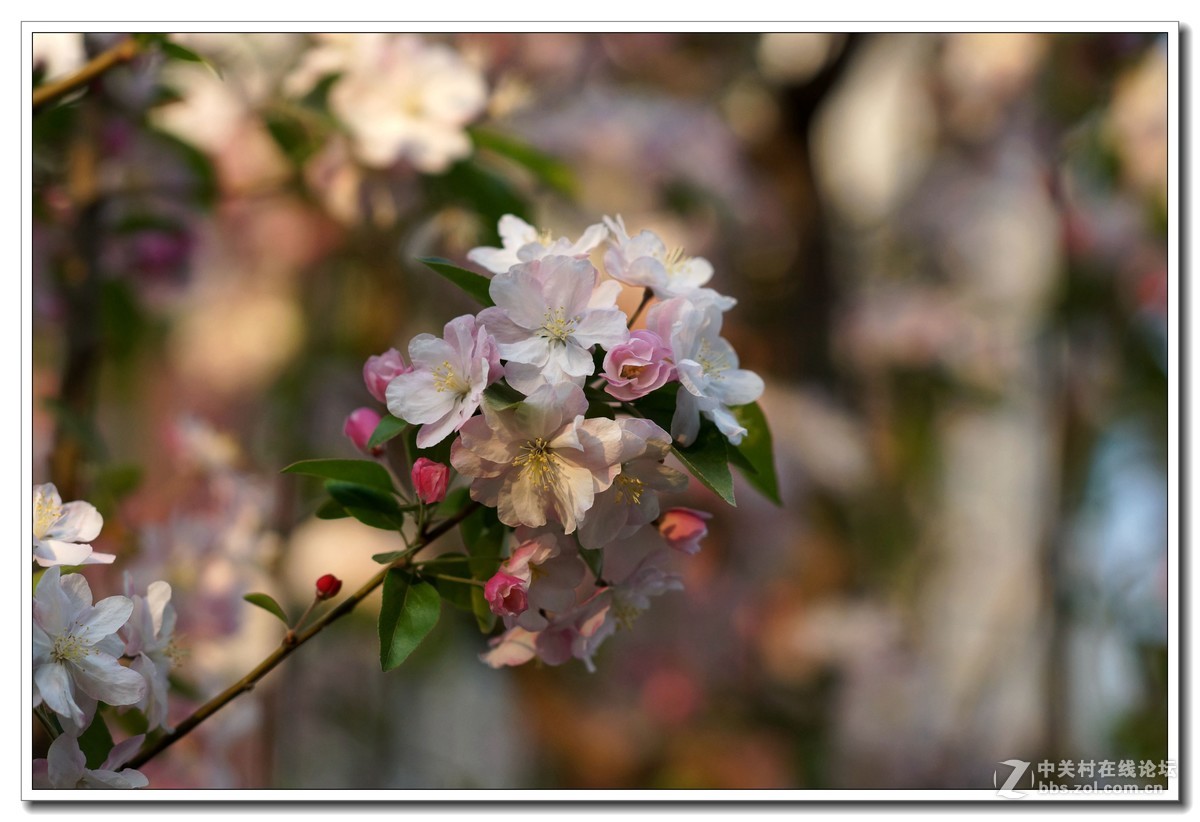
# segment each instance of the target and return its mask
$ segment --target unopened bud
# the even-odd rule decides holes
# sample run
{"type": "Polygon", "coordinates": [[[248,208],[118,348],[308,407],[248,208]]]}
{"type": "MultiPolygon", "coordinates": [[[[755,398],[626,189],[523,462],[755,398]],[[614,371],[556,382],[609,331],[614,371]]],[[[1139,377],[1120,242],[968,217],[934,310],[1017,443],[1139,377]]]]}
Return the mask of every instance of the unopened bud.
{"type": "Polygon", "coordinates": [[[316,581],[316,596],[318,600],[327,600],[337,595],[341,589],[343,582],[332,574],[325,574],[316,581]]]}
{"type": "Polygon", "coordinates": [[[363,407],[352,412],[345,420],[343,431],[359,451],[377,455],[383,451],[379,448],[373,449],[369,448],[369,442],[371,437],[381,420],[381,415],[371,408],[363,407]]]}
{"type": "Polygon", "coordinates": [[[411,475],[415,491],[419,499],[426,504],[431,504],[443,501],[446,495],[449,475],[449,469],[446,465],[421,457],[414,462],[411,475]]]}

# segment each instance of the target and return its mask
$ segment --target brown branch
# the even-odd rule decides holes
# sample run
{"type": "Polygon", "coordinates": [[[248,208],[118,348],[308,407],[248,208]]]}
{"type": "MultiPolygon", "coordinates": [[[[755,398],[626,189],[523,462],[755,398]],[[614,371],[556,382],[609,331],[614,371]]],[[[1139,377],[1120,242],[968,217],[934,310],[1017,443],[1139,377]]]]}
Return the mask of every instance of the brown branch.
{"type": "Polygon", "coordinates": [[[32,100],[32,108],[34,112],[72,92],[83,87],[115,66],[128,62],[140,53],[141,45],[134,38],[128,38],[98,55],[74,73],[58,80],[42,85],[33,91],[32,100]]]}
{"type": "Polygon", "coordinates": [[[414,545],[381,570],[356,591],[323,616],[308,629],[298,634],[289,631],[281,645],[245,676],[200,707],[176,726],[174,730],[160,737],[127,763],[127,767],[138,768],[193,730],[202,722],[244,692],[252,690],[258,681],[298,648],[313,638],[328,625],[348,614],[383,582],[388,572],[456,526],[479,507],[479,503],[473,501],[457,513],[426,532],[420,534],[414,545]]]}

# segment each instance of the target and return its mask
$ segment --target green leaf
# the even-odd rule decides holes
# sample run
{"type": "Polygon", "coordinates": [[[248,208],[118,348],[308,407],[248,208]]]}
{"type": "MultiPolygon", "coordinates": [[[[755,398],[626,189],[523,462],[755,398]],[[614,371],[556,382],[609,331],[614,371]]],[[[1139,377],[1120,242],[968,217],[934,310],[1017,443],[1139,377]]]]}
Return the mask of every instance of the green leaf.
{"type": "Polygon", "coordinates": [[[388,471],[377,463],[366,460],[328,459],[316,459],[296,462],[282,469],[281,473],[290,473],[348,482],[367,486],[393,494],[395,489],[388,471]]]}
{"type": "Polygon", "coordinates": [[[407,551],[401,550],[382,553],[372,555],[372,560],[377,563],[387,565],[404,555],[407,551]]]}
{"type": "Polygon", "coordinates": [[[286,112],[268,111],[263,114],[263,122],[269,134],[286,157],[298,165],[303,164],[319,150],[322,144],[321,135],[316,134],[309,124],[299,118],[286,112]]]}
{"type": "Polygon", "coordinates": [[[440,598],[436,589],[427,582],[412,579],[408,573],[393,568],[386,574],[383,585],[382,602],[378,626],[380,642],[380,659],[382,670],[386,672],[400,665],[435,626],[440,615],[440,598]]]}
{"type": "Polygon", "coordinates": [[[339,480],[327,480],[326,489],[335,502],[342,507],[347,514],[372,527],[388,530],[400,530],[404,524],[404,512],[392,495],[372,487],[339,480]]]}
{"type": "Polygon", "coordinates": [[[475,127],[469,131],[477,146],[505,157],[526,168],[545,184],[568,196],[573,196],[576,191],[576,181],[570,166],[532,146],[499,132],[475,127]]]}
{"type": "Polygon", "coordinates": [[[739,446],[728,444],[729,459],[736,465],[752,486],[777,505],[781,505],[770,430],[765,416],[757,402],[744,405],[731,407],[731,411],[747,432],[739,446]]]}
{"type": "Polygon", "coordinates": [[[86,767],[92,770],[99,769],[111,751],[114,745],[111,735],[101,715],[97,712],[93,721],[88,727],[78,738],[79,747],[86,759],[86,767]]]}
{"type": "Polygon", "coordinates": [[[280,605],[271,597],[264,593],[250,593],[243,597],[244,600],[272,614],[281,620],[285,625],[290,627],[288,618],[280,605]]]}
{"type": "Polygon", "coordinates": [[[529,222],[533,219],[529,204],[506,179],[469,158],[454,165],[443,175],[423,178],[431,200],[459,204],[477,213],[484,220],[485,234],[485,245],[499,243],[498,226],[499,219],[506,214],[512,214],[529,222]]]}
{"type": "Polygon", "coordinates": [[[403,432],[408,425],[405,421],[387,413],[381,420],[372,434],[367,444],[369,449],[374,449],[380,447],[403,432]]]}
{"type": "Polygon", "coordinates": [[[351,515],[336,501],[332,499],[328,499],[321,504],[314,513],[316,518],[328,520],[346,518],[351,515]]]}
{"type": "Polygon", "coordinates": [[[442,598],[459,609],[469,612],[473,611],[471,589],[478,587],[467,583],[439,578],[435,575],[442,574],[465,578],[470,576],[470,569],[466,555],[453,551],[420,564],[420,575],[437,589],[442,598]]]}
{"type": "Polygon", "coordinates": [[[490,408],[496,411],[514,407],[525,401],[526,397],[504,382],[496,382],[484,389],[484,400],[490,408]]]}
{"type": "Polygon", "coordinates": [[[489,578],[499,566],[507,537],[509,532],[507,527],[498,520],[495,509],[482,506],[464,519],[460,526],[460,533],[471,556],[475,558],[491,559],[495,561],[494,567],[489,563],[478,563],[474,565],[476,575],[482,578],[489,578]]]}
{"type": "Polygon", "coordinates": [[[728,463],[727,440],[710,420],[703,419],[697,439],[687,447],[672,446],[672,450],[688,470],[707,487],[731,505],[736,507],[732,478],[728,463]]]}
{"type": "Polygon", "coordinates": [[[219,78],[221,78],[221,74],[217,67],[209,61],[192,50],[171,41],[163,41],[161,44],[161,49],[165,55],[173,59],[191,62],[200,63],[209,69],[219,78]]]}
{"type": "Polygon", "coordinates": [[[456,285],[469,295],[486,307],[496,305],[489,294],[490,280],[479,274],[457,266],[450,261],[439,257],[418,258],[418,260],[456,285]]]}
{"type": "MultiPolygon", "coordinates": [[[[673,445],[672,450],[687,470],[703,484],[730,504],[736,506],[731,475],[728,464],[729,456],[727,440],[709,419],[702,418],[697,439],[687,447],[673,445]]],[[[633,407],[669,432],[680,384],[672,383],[632,403],[633,407]]]]}
{"type": "Polygon", "coordinates": [[[481,632],[486,634],[491,632],[497,621],[497,616],[492,611],[485,597],[484,589],[478,586],[470,586],[470,592],[472,603],[472,610],[475,616],[477,624],[481,632]]]}

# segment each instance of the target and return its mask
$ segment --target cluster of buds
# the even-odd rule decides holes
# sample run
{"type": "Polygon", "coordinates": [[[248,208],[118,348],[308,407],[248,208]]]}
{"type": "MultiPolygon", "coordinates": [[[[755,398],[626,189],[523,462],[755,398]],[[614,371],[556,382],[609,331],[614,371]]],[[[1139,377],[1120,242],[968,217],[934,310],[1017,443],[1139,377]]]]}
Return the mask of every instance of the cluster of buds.
{"type": "MultiPolygon", "coordinates": [[[[706,286],[714,271],[708,261],[671,250],[650,230],[631,236],[620,217],[591,226],[578,241],[553,237],[508,214],[499,223],[502,248],[475,248],[467,257],[484,269],[490,306],[446,323],[442,337],[420,333],[408,345],[409,362],[395,349],[369,359],[363,370],[368,391],[396,418],[416,428],[415,447],[428,450],[450,438],[449,461],[475,501],[494,510],[497,520],[512,529],[511,545],[498,570],[484,584],[485,599],[506,628],[482,659],[493,666],[519,664],[536,657],[552,665],[577,657],[589,665],[597,645],[648,606],[649,597],[681,586],[678,576],[661,567],[668,548],[694,554],[706,532],[707,513],[660,506],[659,494],[685,490],[688,476],[664,462],[673,449],[691,446],[708,423],[735,447],[748,434],[735,409],[756,401],[764,387],[760,377],[739,367],[735,350],[720,334],[723,315],[736,301],[706,286]],[[628,538],[654,522],[663,539],[659,549],[635,548],[628,538]],[[632,319],[617,304],[626,287],[641,289],[643,299],[632,319]]],[[[413,485],[421,502],[442,500],[450,477],[448,467],[423,457],[412,468],[413,485]]],[[[347,433],[364,452],[380,415],[362,408],[347,423],[347,433]]]]}

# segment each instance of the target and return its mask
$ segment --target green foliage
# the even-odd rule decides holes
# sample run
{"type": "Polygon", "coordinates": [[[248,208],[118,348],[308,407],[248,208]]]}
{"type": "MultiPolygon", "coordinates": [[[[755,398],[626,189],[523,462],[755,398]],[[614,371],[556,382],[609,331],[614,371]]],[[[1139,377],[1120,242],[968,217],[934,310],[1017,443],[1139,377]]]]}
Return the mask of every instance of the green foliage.
{"type": "Polygon", "coordinates": [[[458,267],[448,260],[437,257],[420,258],[418,260],[457,286],[485,307],[493,306],[494,302],[489,293],[490,283],[488,279],[477,273],[458,267]]]}
{"type": "Polygon", "coordinates": [[[380,447],[403,432],[407,426],[406,422],[390,414],[385,414],[367,442],[368,448],[373,449],[380,447]]]}
{"type": "Polygon", "coordinates": [[[328,480],[325,485],[326,489],[335,502],[349,515],[369,526],[386,530],[400,531],[404,523],[404,512],[392,494],[370,486],[338,480],[328,480]]]}
{"type": "Polygon", "coordinates": [[[380,661],[383,672],[389,671],[402,664],[423,639],[435,626],[440,615],[440,598],[437,591],[430,583],[414,579],[409,573],[393,568],[386,574],[383,585],[382,602],[378,626],[380,642],[380,661]]]}
{"type": "Polygon", "coordinates": [[[279,603],[270,596],[264,593],[252,593],[244,595],[243,599],[247,602],[260,608],[275,616],[283,622],[285,626],[290,627],[288,617],[279,603]]]}
{"type": "Polygon", "coordinates": [[[366,460],[332,459],[315,459],[296,462],[282,469],[282,473],[298,474],[362,485],[390,493],[395,493],[395,489],[388,471],[377,463],[366,460]]]}
{"type": "Polygon", "coordinates": [[[215,65],[205,58],[190,49],[168,40],[163,40],[160,45],[160,49],[168,58],[181,61],[200,63],[210,70],[220,79],[221,73],[215,65]]]}
{"type": "MultiPolygon", "coordinates": [[[[729,458],[728,441],[710,420],[702,418],[698,436],[691,445],[684,447],[673,445],[672,451],[688,471],[703,484],[731,505],[736,506],[732,478],[729,468],[729,458]]],[[[643,415],[657,423],[665,430],[670,431],[679,384],[672,383],[636,401],[632,406],[643,415]]]]}
{"type": "Polygon", "coordinates": [[[739,446],[728,445],[729,460],[736,465],[752,486],[777,505],[783,505],[779,495],[777,476],[774,459],[771,433],[765,416],[757,402],[730,408],[741,425],[748,430],[739,446]]]}
{"type": "Polygon", "coordinates": [[[425,178],[431,199],[468,208],[481,216],[485,230],[482,239],[486,244],[497,244],[499,240],[497,226],[500,218],[506,214],[512,214],[528,221],[532,219],[530,205],[522,195],[518,193],[506,179],[481,165],[472,158],[452,166],[445,174],[425,178]]]}
{"type": "Polygon", "coordinates": [[[580,555],[597,580],[602,579],[603,569],[603,549],[586,549],[580,546],[579,551],[580,555]]]}
{"type": "Polygon", "coordinates": [[[115,745],[105,722],[101,715],[97,712],[92,723],[88,727],[78,738],[80,748],[86,759],[86,768],[91,769],[99,769],[115,745]]]}
{"type": "Polygon", "coordinates": [[[567,196],[574,196],[577,188],[576,181],[571,169],[567,164],[529,145],[503,133],[477,127],[469,130],[473,140],[479,148],[490,151],[507,158],[529,170],[541,182],[567,196]]]}
{"type": "Polygon", "coordinates": [[[327,499],[318,507],[314,513],[315,518],[329,520],[345,518],[351,516],[339,503],[332,499],[327,499]]]}

